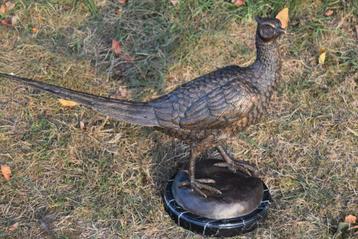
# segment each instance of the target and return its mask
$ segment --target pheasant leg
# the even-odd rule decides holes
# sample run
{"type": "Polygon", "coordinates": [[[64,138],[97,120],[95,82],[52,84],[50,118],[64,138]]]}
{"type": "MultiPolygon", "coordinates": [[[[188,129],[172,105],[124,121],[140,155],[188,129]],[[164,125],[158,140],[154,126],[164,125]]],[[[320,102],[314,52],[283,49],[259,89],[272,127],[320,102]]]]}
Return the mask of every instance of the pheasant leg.
{"type": "Polygon", "coordinates": [[[256,170],[254,166],[242,160],[236,160],[232,159],[224,149],[222,146],[217,146],[217,148],[220,154],[225,161],[226,162],[222,162],[214,164],[215,166],[220,167],[226,167],[230,170],[235,173],[238,171],[243,171],[248,173],[252,176],[256,174],[256,170]]]}
{"type": "Polygon", "coordinates": [[[192,147],[190,155],[189,169],[188,171],[189,177],[189,181],[186,181],[180,184],[180,187],[189,187],[193,190],[194,190],[202,196],[206,198],[208,197],[207,193],[205,192],[209,192],[211,194],[221,195],[222,193],[221,191],[214,187],[209,185],[210,184],[214,184],[215,180],[208,178],[195,179],[195,162],[198,155],[199,155],[197,147],[192,147]]]}

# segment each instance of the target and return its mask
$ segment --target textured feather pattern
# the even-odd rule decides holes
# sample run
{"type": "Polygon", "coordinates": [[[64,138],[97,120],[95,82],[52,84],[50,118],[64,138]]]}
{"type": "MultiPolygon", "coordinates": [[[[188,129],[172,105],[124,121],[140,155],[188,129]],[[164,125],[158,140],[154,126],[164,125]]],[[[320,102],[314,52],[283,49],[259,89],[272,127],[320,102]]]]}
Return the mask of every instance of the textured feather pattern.
{"type": "Polygon", "coordinates": [[[151,103],[152,104],[160,126],[164,128],[172,128],[196,130],[227,127],[228,126],[242,116],[247,115],[259,98],[259,92],[253,84],[248,80],[242,78],[241,73],[243,68],[236,66],[229,66],[200,77],[195,80],[185,84],[179,87],[169,94],[156,100],[151,103]]]}

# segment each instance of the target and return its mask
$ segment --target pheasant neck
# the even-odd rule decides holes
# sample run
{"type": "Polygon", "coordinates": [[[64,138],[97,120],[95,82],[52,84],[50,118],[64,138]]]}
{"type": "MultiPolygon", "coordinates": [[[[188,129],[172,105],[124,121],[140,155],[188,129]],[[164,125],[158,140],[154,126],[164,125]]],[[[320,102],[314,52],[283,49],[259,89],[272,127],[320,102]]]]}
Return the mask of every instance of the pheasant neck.
{"type": "Polygon", "coordinates": [[[279,59],[278,45],[276,40],[274,40],[271,42],[265,42],[261,39],[258,37],[257,36],[256,43],[257,54],[256,61],[259,61],[261,65],[262,64],[266,66],[274,64],[276,65],[278,63],[279,59]]]}
{"type": "Polygon", "coordinates": [[[259,76],[255,78],[256,84],[258,88],[262,91],[272,91],[280,77],[279,74],[281,68],[281,64],[278,44],[276,40],[269,42],[264,42],[261,38],[257,36],[256,39],[256,47],[257,51],[256,60],[253,66],[253,70],[259,74],[259,76]]]}

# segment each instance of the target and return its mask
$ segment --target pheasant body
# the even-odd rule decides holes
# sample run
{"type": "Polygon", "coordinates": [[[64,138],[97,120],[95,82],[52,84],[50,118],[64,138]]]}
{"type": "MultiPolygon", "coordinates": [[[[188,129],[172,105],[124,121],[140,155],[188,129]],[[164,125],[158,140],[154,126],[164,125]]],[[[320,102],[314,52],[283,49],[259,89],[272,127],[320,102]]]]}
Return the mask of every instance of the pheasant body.
{"type": "Polygon", "coordinates": [[[218,138],[224,135],[231,135],[237,131],[242,130],[248,126],[257,122],[265,113],[278,80],[281,66],[277,43],[276,42],[269,45],[261,43],[257,38],[257,61],[248,67],[241,67],[233,65],[222,68],[198,78],[179,87],[170,93],[155,100],[149,103],[153,107],[158,121],[157,129],[172,136],[191,143],[200,141],[211,135],[218,138]]]}
{"type": "Polygon", "coordinates": [[[189,172],[190,181],[186,184],[202,195],[207,196],[203,190],[220,194],[219,190],[207,184],[216,183],[209,179],[195,179],[195,161],[198,155],[211,147],[216,146],[223,158],[230,167],[234,168],[241,167],[230,158],[220,144],[226,138],[252,124],[256,123],[266,111],[272,94],[279,78],[281,65],[277,39],[283,31],[280,23],[277,19],[267,18],[257,18],[258,26],[256,34],[256,46],[257,56],[255,62],[246,68],[233,65],[222,68],[202,76],[180,86],[171,92],[160,97],[147,102],[137,102],[107,98],[76,91],[34,80],[4,73],[0,73],[0,77],[4,77],[64,98],[69,98],[107,116],[139,125],[153,127],[167,134],[185,141],[191,145],[189,172]]]}

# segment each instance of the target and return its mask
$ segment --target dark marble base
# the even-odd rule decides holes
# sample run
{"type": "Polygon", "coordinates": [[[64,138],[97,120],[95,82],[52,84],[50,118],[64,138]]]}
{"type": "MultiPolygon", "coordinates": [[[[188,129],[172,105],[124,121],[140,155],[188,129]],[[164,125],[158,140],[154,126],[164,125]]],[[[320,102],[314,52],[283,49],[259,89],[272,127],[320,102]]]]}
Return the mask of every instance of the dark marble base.
{"type": "Polygon", "coordinates": [[[181,188],[177,186],[188,178],[186,171],[180,170],[176,175],[168,184],[163,198],[166,211],[178,225],[190,230],[206,236],[233,236],[251,231],[256,227],[259,221],[266,215],[271,199],[268,189],[259,178],[253,177],[241,172],[237,173],[232,172],[226,168],[215,167],[213,164],[221,161],[214,159],[206,159],[198,162],[196,166],[197,171],[196,174],[197,178],[213,178],[216,182],[215,187],[222,191],[223,195],[219,196],[213,195],[205,198],[189,188],[181,188]]]}

